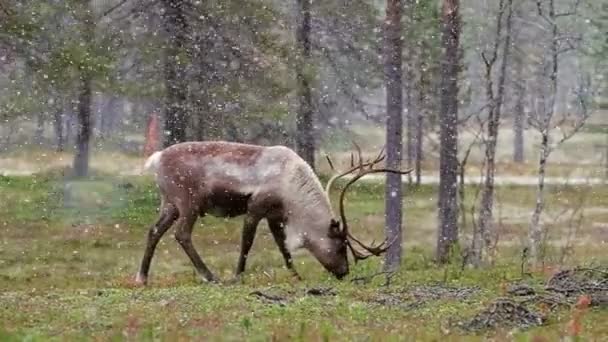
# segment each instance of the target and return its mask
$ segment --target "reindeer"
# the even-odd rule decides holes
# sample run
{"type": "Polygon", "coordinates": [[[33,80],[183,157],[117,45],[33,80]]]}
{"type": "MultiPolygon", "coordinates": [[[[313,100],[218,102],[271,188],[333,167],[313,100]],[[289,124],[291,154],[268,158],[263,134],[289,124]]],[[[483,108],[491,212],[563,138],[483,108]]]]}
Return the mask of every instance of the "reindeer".
{"type": "MultiPolygon", "coordinates": [[[[247,257],[254,240],[258,224],[262,219],[266,219],[272,235],[284,259],[285,265],[296,277],[300,278],[293,265],[291,253],[300,248],[306,249],[330,272],[340,280],[349,273],[347,247],[351,251],[356,262],[373,255],[379,256],[391,245],[385,240],[378,246],[366,246],[351,235],[348,228],[343,202],[347,188],[366,174],[380,172],[407,173],[407,171],[373,168],[384,159],[381,152],[373,161],[363,162],[358,145],[359,162],[356,166],[351,154],[351,168],[344,172],[335,174],[328,182],[324,191],[319,180],[309,165],[292,150],[283,146],[262,146],[220,141],[177,143],[150,156],[143,169],[154,172],[161,200],[158,220],[149,230],[145,251],[136,278],[137,283],[146,285],[151,261],[158,242],[172,225],[176,225],[175,238],[190,259],[202,280],[210,282],[219,281],[200,257],[193,245],[191,237],[193,227],[197,219],[208,214],[219,217],[234,217],[244,215],[240,254],[235,274],[236,279],[245,271],[247,257]],[[356,171],[356,175],[347,182],[340,196],[340,210],[341,224],[335,217],[330,202],[329,191],[334,181],[356,171]],[[354,248],[353,242],[368,252],[364,254],[354,248]]],[[[328,156],[328,161],[334,172],[333,164],[328,156]]]]}

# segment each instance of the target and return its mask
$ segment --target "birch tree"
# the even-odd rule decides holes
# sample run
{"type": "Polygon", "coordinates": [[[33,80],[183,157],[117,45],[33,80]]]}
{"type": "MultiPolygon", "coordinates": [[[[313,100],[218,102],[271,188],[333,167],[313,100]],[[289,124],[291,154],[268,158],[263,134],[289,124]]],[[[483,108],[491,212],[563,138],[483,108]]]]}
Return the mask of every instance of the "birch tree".
{"type": "Polygon", "coordinates": [[[484,180],[479,211],[479,221],[474,232],[473,245],[473,263],[479,267],[483,259],[484,250],[491,245],[493,229],[493,210],[495,191],[494,182],[496,167],[496,151],[501,120],[501,112],[503,104],[505,91],[505,83],[511,46],[511,33],[513,9],[513,0],[499,0],[498,11],[496,18],[496,31],[492,48],[489,53],[483,52],[482,57],[485,66],[486,98],[488,105],[488,118],[486,126],[486,138],[484,142],[485,151],[484,180]],[[502,51],[501,62],[498,75],[495,75],[494,68],[498,59],[502,42],[502,51]],[[496,90],[494,84],[495,76],[498,78],[496,90]]]}
{"type": "Polygon", "coordinates": [[[560,145],[576,134],[583,126],[589,115],[587,99],[587,94],[589,85],[584,76],[579,79],[579,85],[575,91],[577,113],[556,113],[556,101],[558,93],[560,62],[564,54],[577,50],[580,38],[576,33],[566,32],[562,20],[578,16],[580,0],[576,0],[563,8],[558,8],[556,0],[539,0],[536,4],[537,14],[546,29],[543,31],[548,32],[546,52],[538,79],[540,94],[534,105],[533,114],[530,118],[530,124],[539,132],[541,139],[538,161],[538,181],[536,193],[536,202],[531,218],[529,231],[528,246],[529,253],[532,263],[538,264],[544,259],[542,242],[547,229],[541,224],[541,216],[545,208],[545,180],[548,160],[552,152],[560,145]],[[552,141],[552,133],[556,128],[562,132],[561,137],[555,141],[552,141]]]}

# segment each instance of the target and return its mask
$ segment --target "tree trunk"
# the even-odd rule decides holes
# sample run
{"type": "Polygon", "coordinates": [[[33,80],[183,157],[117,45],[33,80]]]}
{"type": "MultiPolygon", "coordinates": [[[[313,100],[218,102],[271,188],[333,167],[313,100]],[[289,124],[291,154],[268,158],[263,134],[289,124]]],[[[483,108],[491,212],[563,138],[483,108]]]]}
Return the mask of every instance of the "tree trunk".
{"type": "Polygon", "coordinates": [[[458,175],[458,131],[457,127],[458,115],[458,85],[459,63],[459,41],[460,33],[459,0],[443,0],[442,13],[442,34],[443,56],[441,64],[441,88],[440,125],[440,168],[438,234],[436,257],[439,262],[444,263],[448,261],[452,247],[458,242],[458,205],[457,201],[458,175]]]}
{"type": "MultiPolygon", "coordinates": [[[[415,165],[416,157],[416,148],[415,139],[418,107],[416,103],[415,93],[417,78],[415,70],[418,69],[417,64],[416,48],[417,44],[412,44],[404,50],[406,63],[404,66],[405,84],[405,104],[407,111],[406,133],[407,137],[406,143],[407,159],[408,168],[413,169],[415,165]]],[[[413,29],[415,24],[415,18],[413,9],[415,5],[415,0],[405,0],[405,5],[404,9],[408,15],[403,17],[404,21],[404,25],[407,33],[413,29]]],[[[407,178],[410,185],[412,184],[412,173],[408,173],[407,178]]]]}
{"type": "Polygon", "coordinates": [[[238,128],[234,122],[229,122],[225,130],[226,130],[226,136],[228,137],[229,141],[233,141],[235,142],[242,143],[244,142],[239,132],[238,128]]]}
{"type": "Polygon", "coordinates": [[[44,130],[45,118],[46,113],[42,112],[39,112],[37,116],[37,126],[34,135],[34,143],[37,145],[41,145],[43,141],[44,130]]]}
{"type": "MultiPolygon", "coordinates": [[[[421,169],[423,140],[423,107],[425,96],[424,90],[421,90],[423,78],[420,74],[420,80],[414,81],[415,76],[413,72],[408,74],[409,84],[406,88],[407,110],[407,152],[408,168],[414,169],[414,178],[413,183],[418,187],[421,183],[421,169]],[[416,93],[414,89],[418,90],[416,93]]],[[[408,174],[408,180],[412,184],[411,174],[408,174]]]]}
{"type": "Polygon", "coordinates": [[[474,265],[479,266],[483,260],[484,248],[487,253],[492,241],[493,227],[493,210],[495,186],[494,185],[496,164],[496,149],[500,127],[501,113],[504,96],[507,68],[510,53],[511,37],[512,0],[507,0],[506,7],[503,4],[503,0],[501,0],[500,4],[495,42],[492,61],[486,61],[487,102],[490,103],[489,110],[489,117],[487,129],[487,139],[485,153],[485,176],[479,212],[478,233],[474,238],[475,242],[474,246],[473,255],[474,265]],[[494,96],[493,87],[493,68],[502,34],[502,14],[505,8],[508,12],[506,19],[506,38],[503,46],[502,61],[499,72],[496,97],[494,96]],[[483,244],[481,243],[480,238],[483,238],[483,244]]]}
{"type": "Polygon", "coordinates": [[[556,23],[556,15],[554,1],[548,1],[549,11],[548,15],[551,22],[550,50],[551,64],[549,68],[549,79],[548,104],[543,108],[545,111],[543,117],[540,121],[542,126],[540,130],[541,131],[542,139],[540,150],[538,177],[537,198],[536,205],[531,220],[529,235],[529,249],[531,261],[537,265],[543,260],[542,247],[542,238],[544,234],[544,229],[540,223],[540,218],[544,209],[544,191],[547,160],[551,152],[551,148],[549,144],[551,124],[555,110],[555,106],[558,87],[559,55],[559,34],[558,27],[556,23]]]}
{"type": "Polygon", "coordinates": [[[515,78],[514,82],[515,94],[514,121],[513,123],[514,137],[514,148],[513,161],[516,163],[523,163],[525,158],[524,153],[524,144],[525,142],[524,137],[525,111],[524,107],[525,93],[525,81],[523,77],[523,62],[520,57],[516,59],[515,70],[515,78]]]}
{"type": "Polygon", "coordinates": [[[74,118],[75,115],[73,114],[71,108],[68,113],[65,114],[63,119],[65,126],[65,137],[64,142],[70,149],[74,147],[74,145],[71,145],[73,140],[73,129],[75,125],[74,124],[75,119],[74,118]]]}
{"type": "Polygon", "coordinates": [[[538,181],[535,208],[532,215],[529,238],[530,242],[530,255],[533,261],[537,262],[542,259],[542,247],[543,229],[540,223],[541,215],[544,209],[545,180],[547,159],[549,154],[549,140],[548,131],[544,131],[542,134],[541,149],[540,154],[538,174],[538,181]]]}
{"type": "Polygon", "coordinates": [[[92,81],[88,72],[82,72],[80,83],[80,92],[78,98],[78,110],[77,115],[78,121],[77,125],[76,146],[76,151],[73,164],[74,174],[77,177],[85,177],[88,175],[89,167],[89,149],[91,134],[91,115],[92,81]]]}
{"type": "MultiPolygon", "coordinates": [[[[386,129],[387,167],[397,169],[401,168],[402,152],[403,100],[402,77],[402,55],[401,22],[403,4],[401,0],[388,0],[386,10],[385,39],[385,54],[384,69],[387,95],[386,100],[387,114],[386,129]]],[[[402,239],[402,179],[401,174],[388,173],[386,180],[386,192],[385,196],[386,204],[386,220],[385,224],[386,234],[389,241],[397,240],[389,248],[386,254],[385,269],[389,271],[395,270],[400,266],[402,251],[401,243],[402,239]]]]}
{"type": "Polygon", "coordinates": [[[605,160],[604,161],[604,169],[605,167],[604,174],[604,178],[607,179],[608,179],[608,133],[606,133],[606,139],[604,156],[605,160]]]}
{"type": "Polygon", "coordinates": [[[58,105],[54,112],[53,117],[53,122],[56,140],[57,147],[56,148],[58,152],[63,152],[65,143],[64,141],[63,122],[63,105],[58,105]]]}
{"type": "MultiPolygon", "coordinates": [[[[86,64],[79,68],[79,88],[77,108],[76,150],[73,163],[73,171],[75,177],[84,177],[88,176],[89,170],[89,160],[91,132],[92,128],[91,121],[92,91],[92,84],[93,76],[86,61],[81,61],[86,64]]],[[[92,53],[91,48],[94,43],[95,33],[95,24],[91,8],[89,3],[89,7],[85,8],[83,23],[82,42],[87,47],[88,53],[92,53]]]]}
{"type": "Polygon", "coordinates": [[[297,0],[299,11],[299,21],[296,33],[296,40],[299,51],[296,64],[297,94],[299,105],[296,118],[296,149],[298,154],[314,169],[315,165],[315,152],[314,123],[312,101],[312,93],[310,83],[310,76],[307,72],[311,62],[311,44],[310,40],[311,22],[311,15],[310,10],[311,4],[311,0],[297,0]]]}
{"type": "Polygon", "coordinates": [[[205,135],[206,128],[206,124],[202,112],[198,112],[198,118],[196,126],[195,135],[196,140],[200,141],[204,141],[205,139],[206,133],[205,135]]]}
{"type": "Polygon", "coordinates": [[[418,187],[421,183],[421,173],[423,154],[423,130],[424,116],[427,109],[426,105],[427,101],[426,94],[428,90],[428,83],[425,77],[425,64],[424,60],[426,57],[424,53],[425,45],[422,41],[422,50],[420,56],[421,61],[420,76],[418,87],[418,106],[415,118],[414,136],[415,150],[414,154],[415,158],[415,183],[418,187]]]}
{"type": "Polygon", "coordinates": [[[187,106],[186,102],[187,86],[185,74],[186,65],[180,56],[184,49],[186,42],[186,35],[187,25],[184,10],[184,0],[163,0],[162,3],[165,11],[162,17],[164,27],[168,35],[164,68],[164,80],[166,90],[165,111],[165,129],[168,133],[165,144],[167,146],[186,141],[186,130],[188,119],[187,106]]]}
{"type": "MultiPolygon", "coordinates": [[[[405,105],[407,109],[406,136],[407,135],[406,141],[407,161],[408,168],[414,168],[416,157],[415,141],[416,115],[416,109],[414,105],[414,91],[415,78],[412,64],[406,64],[405,79],[406,84],[405,91],[405,105]]],[[[410,63],[413,63],[414,56],[410,49],[406,58],[410,63]]],[[[412,184],[412,176],[410,172],[407,176],[408,178],[408,184],[412,184]]],[[[410,7],[407,7],[408,10],[410,7]]]]}
{"type": "Polygon", "coordinates": [[[115,95],[110,95],[109,99],[108,99],[106,104],[102,108],[103,112],[100,113],[99,132],[102,138],[106,138],[107,136],[112,134],[114,127],[115,119],[117,115],[119,104],[119,100],[115,95]]]}

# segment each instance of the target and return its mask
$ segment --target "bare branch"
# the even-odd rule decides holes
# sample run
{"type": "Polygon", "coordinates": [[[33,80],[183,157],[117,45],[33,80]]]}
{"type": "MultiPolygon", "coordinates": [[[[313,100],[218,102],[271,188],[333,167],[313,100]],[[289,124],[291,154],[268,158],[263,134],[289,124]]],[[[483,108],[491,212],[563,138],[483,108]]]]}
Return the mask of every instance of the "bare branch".
{"type": "MultiPolygon", "coordinates": [[[[139,14],[152,7],[156,5],[161,1],[159,0],[141,0],[138,4],[134,5],[128,12],[123,15],[119,17],[114,17],[113,20],[116,21],[121,21],[134,15],[139,14]]],[[[192,11],[186,11],[187,15],[188,14],[192,13],[192,11]]]]}
{"type": "Polygon", "coordinates": [[[129,1],[127,0],[121,0],[120,2],[110,7],[110,8],[103,12],[99,19],[105,18],[106,17],[121,7],[129,1]]]}
{"type": "Polygon", "coordinates": [[[487,58],[484,51],[483,53],[482,51],[481,55],[482,59],[483,59],[484,63],[487,67],[490,67],[491,63],[490,62],[487,58]]]}
{"type": "Polygon", "coordinates": [[[10,10],[8,9],[10,8],[5,7],[5,6],[0,0],[0,10],[6,14],[7,16],[11,16],[12,14],[10,10]]]}
{"type": "Polygon", "coordinates": [[[328,49],[323,48],[314,42],[312,42],[313,47],[318,50],[322,52],[332,69],[336,74],[338,80],[341,86],[343,91],[347,93],[355,105],[362,112],[366,119],[372,119],[374,116],[369,113],[365,108],[364,103],[352,92],[348,83],[343,76],[338,64],[332,56],[328,49]]]}
{"type": "Polygon", "coordinates": [[[577,120],[574,127],[570,131],[566,132],[562,129],[563,134],[562,138],[557,142],[556,142],[552,148],[552,149],[556,149],[555,148],[563,143],[568,140],[582,129],[586,123],[588,116],[577,120]]]}
{"type": "Polygon", "coordinates": [[[537,11],[540,16],[544,16],[543,11],[542,5],[542,1],[541,0],[537,0],[536,3],[537,7],[537,11]]]}
{"type": "Polygon", "coordinates": [[[553,16],[556,18],[561,17],[572,16],[578,14],[578,9],[580,4],[580,0],[576,0],[576,1],[573,6],[572,9],[566,12],[561,13],[557,13],[553,16]]]}

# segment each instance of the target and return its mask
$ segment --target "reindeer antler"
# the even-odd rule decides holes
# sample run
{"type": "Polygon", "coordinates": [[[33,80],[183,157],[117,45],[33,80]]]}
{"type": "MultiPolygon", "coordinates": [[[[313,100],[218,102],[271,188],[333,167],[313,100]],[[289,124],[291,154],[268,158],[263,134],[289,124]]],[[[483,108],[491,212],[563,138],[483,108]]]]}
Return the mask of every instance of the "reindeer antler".
{"type": "MultiPolygon", "coordinates": [[[[355,171],[364,167],[371,166],[380,162],[384,160],[386,156],[383,157],[384,145],[377,156],[374,160],[363,163],[362,154],[361,150],[359,146],[356,142],[352,141],[357,151],[358,157],[358,163],[356,166],[354,163],[354,156],[351,152],[351,167],[347,170],[341,173],[334,174],[328,181],[326,185],[325,192],[329,197],[331,187],[335,181],[355,171]]],[[[332,171],[336,172],[334,165],[330,157],[326,154],[326,158],[330,167],[332,171]]]]}
{"type": "MultiPolygon", "coordinates": [[[[358,170],[357,174],[351,179],[347,183],[342,190],[340,197],[339,207],[342,224],[342,232],[346,238],[347,244],[352,253],[356,264],[359,260],[363,260],[373,255],[378,256],[385,252],[397,239],[396,236],[389,244],[386,239],[378,246],[367,246],[353,236],[349,231],[344,206],[344,201],[346,193],[349,187],[364,176],[375,173],[387,173],[408,174],[412,170],[398,170],[387,168],[381,168],[377,169],[374,167],[385,159],[384,152],[384,146],[380,151],[376,158],[367,162],[363,162],[362,152],[359,146],[353,141],[355,147],[358,155],[358,165],[354,166],[354,159],[351,153],[351,168],[344,172],[333,176],[328,182],[326,189],[328,196],[332,183],[336,180],[358,170]],[[369,252],[369,254],[364,254],[356,250],[351,242],[351,240],[362,248],[369,252]]],[[[331,167],[333,168],[333,162],[327,157],[331,167]]]]}

